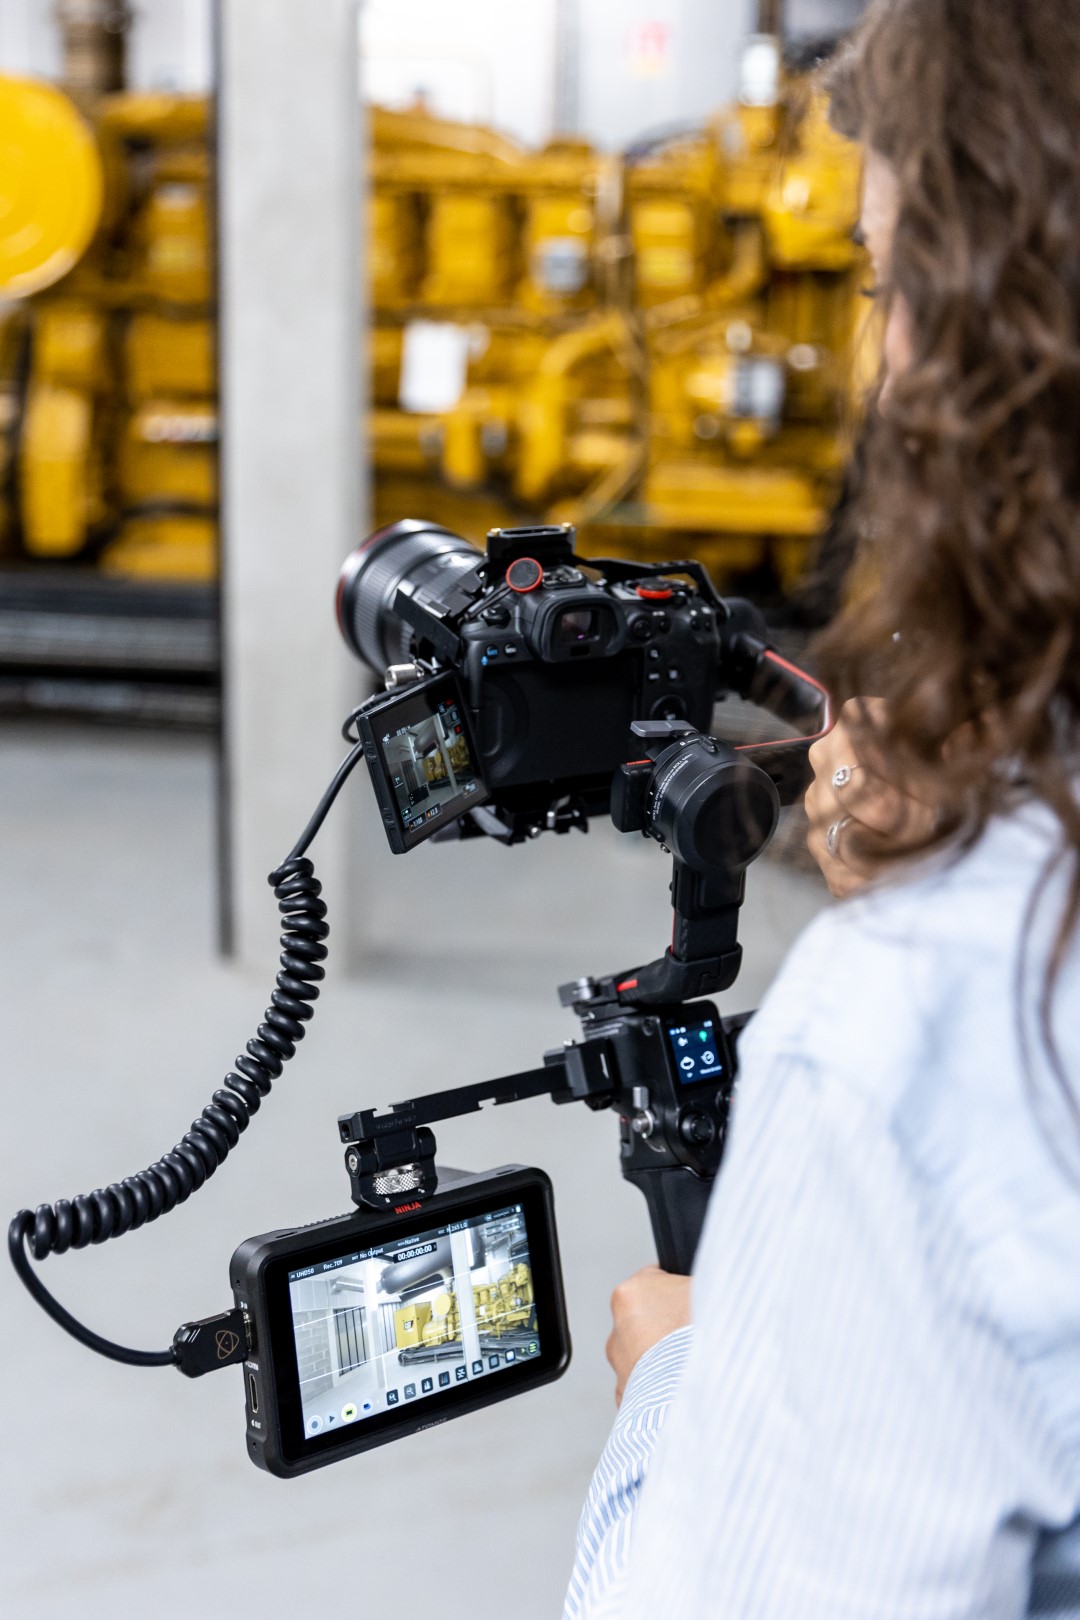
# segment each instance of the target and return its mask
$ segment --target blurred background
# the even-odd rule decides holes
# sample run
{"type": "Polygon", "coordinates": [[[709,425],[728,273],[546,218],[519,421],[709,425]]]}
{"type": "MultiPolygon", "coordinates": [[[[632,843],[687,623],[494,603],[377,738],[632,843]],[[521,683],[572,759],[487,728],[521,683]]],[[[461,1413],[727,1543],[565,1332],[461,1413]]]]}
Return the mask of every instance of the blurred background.
{"type": "MultiPolygon", "coordinates": [[[[720,587],[759,602],[781,647],[798,654],[834,605],[845,561],[830,530],[876,355],[858,243],[860,154],[830,131],[814,74],[863,7],[846,0],[460,0],[5,0],[0,0],[0,847],[3,852],[4,1184],[11,1211],[130,1175],[180,1136],[259,1019],[276,957],[277,911],[264,879],[301,831],[340,755],[339,721],[373,687],[337,635],[332,596],[342,559],[372,527],[414,515],[482,543],[491,526],[571,521],[584,555],[702,559],[720,587]]],[[[581,1500],[613,1410],[603,1350],[610,1288],[653,1255],[643,1201],[619,1180],[614,1120],[537,1101],[440,1130],[445,1160],[475,1167],[517,1159],[543,1164],[555,1181],[577,1358],[564,1381],[527,1398],[286,1485],[246,1463],[239,1375],[196,1383],[101,1362],[64,1338],[5,1277],[6,1608],[17,1616],[103,1616],[125,1603],[168,1618],[198,1603],[246,1601],[277,1617],[342,1603],[435,1603],[444,1616],[558,1614],[581,1500]]],[[[659,850],[601,828],[508,851],[481,841],[389,855],[367,784],[356,776],[313,850],[333,926],[330,977],[307,1042],[234,1162],[182,1214],[116,1244],[50,1263],[48,1280],[76,1313],[118,1340],[160,1347],[183,1319],[226,1307],[228,1256],[248,1234],[334,1213],[348,1204],[335,1127],[338,1112],[530,1066],[575,1029],[554,995],[559,981],[651,958],[666,944],[668,868],[659,850]]],[[[724,1010],[753,1007],[797,932],[826,899],[791,812],[770,855],[752,870],[741,932],[747,965],[724,1010]]],[[[728,706],[717,732],[746,722],[728,706]]]]}

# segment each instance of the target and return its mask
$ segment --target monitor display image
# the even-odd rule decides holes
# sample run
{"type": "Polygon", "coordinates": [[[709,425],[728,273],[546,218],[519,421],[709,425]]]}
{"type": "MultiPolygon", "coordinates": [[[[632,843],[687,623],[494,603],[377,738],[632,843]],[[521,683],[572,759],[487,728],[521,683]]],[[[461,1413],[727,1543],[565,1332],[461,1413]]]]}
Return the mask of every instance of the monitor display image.
{"type": "Polygon", "coordinates": [[[431,822],[451,820],[483,797],[482,786],[457,698],[449,683],[438,692],[428,689],[407,696],[380,720],[379,745],[405,837],[431,832],[431,822]]]}
{"type": "Polygon", "coordinates": [[[287,1274],[305,1439],[416,1402],[458,1384],[498,1376],[500,1371],[541,1355],[524,1208],[517,1204],[438,1227],[287,1274]]]}

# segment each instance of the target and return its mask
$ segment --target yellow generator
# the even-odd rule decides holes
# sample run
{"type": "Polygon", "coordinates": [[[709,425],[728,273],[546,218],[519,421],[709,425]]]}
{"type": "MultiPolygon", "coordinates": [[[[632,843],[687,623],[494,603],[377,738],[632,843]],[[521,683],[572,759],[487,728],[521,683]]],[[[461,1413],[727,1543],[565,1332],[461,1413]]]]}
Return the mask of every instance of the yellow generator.
{"type": "Polygon", "coordinates": [[[823,100],[806,79],[792,75],[770,105],[738,105],[722,112],[696,135],[643,144],[613,161],[576,142],[529,154],[486,131],[438,122],[423,112],[375,115],[369,268],[373,298],[371,439],[378,523],[418,510],[477,535],[490,523],[524,515],[576,522],[586,549],[618,550],[648,559],[693,552],[723,580],[766,563],[786,588],[796,582],[839,488],[854,391],[854,340],[863,260],[852,235],[859,211],[860,154],[830,129],[823,100]]]}
{"type": "MultiPolygon", "coordinates": [[[[510,1334],[526,1332],[535,1327],[534,1298],[530,1267],[520,1262],[496,1283],[473,1285],[474,1314],[482,1346],[496,1345],[510,1334]]],[[[460,1346],[462,1337],[458,1305],[453,1289],[445,1289],[432,1296],[400,1307],[394,1312],[395,1340],[397,1350],[410,1352],[409,1360],[422,1360],[425,1349],[435,1354],[442,1348],[460,1346]]]]}
{"type": "Polygon", "coordinates": [[[59,276],[40,277],[40,288],[21,284],[11,265],[0,261],[0,282],[29,299],[0,332],[0,396],[16,425],[6,453],[17,460],[17,503],[5,528],[30,558],[94,558],[107,572],[204,581],[216,575],[217,426],[208,103],[203,97],[117,94],[92,100],[89,126],[61,93],[34,81],[0,80],[0,120],[7,150],[18,150],[26,169],[20,202],[70,244],[59,276]],[[83,196],[83,219],[51,218],[40,199],[65,195],[65,187],[83,196]],[[52,139],[40,138],[41,108],[52,118],[52,139]]]}
{"type": "MultiPolygon", "coordinates": [[[[427,110],[373,111],[366,253],[371,309],[369,430],[376,523],[416,513],[479,537],[486,528],[526,518],[576,522],[584,548],[650,559],[693,552],[724,582],[766,564],[786,588],[803,570],[837,491],[858,377],[852,356],[863,264],[852,235],[859,208],[860,155],[829,129],[822,99],[803,76],[779,74],[772,99],[726,108],[695,134],[644,142],[613,158],[571,139],[532,152],[492,131],[436,119],[427,110]]],[[[80,223],[46,217],[68,258],[20,311],[0,323],[0,466],[17,462],[0,533],[32,557],[94,558],[114,573],[205,580],[216,572],[217,418],[209,162],[210,106],[203,98],[118,93],[91,100],[92,133],[60,94],[44,87],[68,139],[38,155],[46,169],[80,164],[93,206],[80,223]]],[[[11,133],[14,103],[0,94],[0,120],[11,133]]]]}

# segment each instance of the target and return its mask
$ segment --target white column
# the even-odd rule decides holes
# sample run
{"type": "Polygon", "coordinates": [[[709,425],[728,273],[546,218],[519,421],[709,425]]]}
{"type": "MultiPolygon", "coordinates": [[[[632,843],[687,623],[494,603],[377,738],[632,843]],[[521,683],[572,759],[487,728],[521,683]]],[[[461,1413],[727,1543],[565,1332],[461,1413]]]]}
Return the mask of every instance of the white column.
{"type": "Polygon", "coordinates": [[[470,1367],[481,1355],[472,1284],[471,1255],[471,1233],[467,1231],[455,1231],[450,1234],[455,1291],[461,1328],[463,1353],[466,1364],[470,1367]]]}
{"type": "MultiPolygon", "coordinates": [[[[223,503],[224,867],[232,950],[245,962],[262,965],[276,957],[278,914],[265,877],[289,852],[344,753],[339,727],[360,689],[359,668],[344,648],[333,617],[333,592],[340,564],[362,534],[360,213],[361,163],[356,2],[350,0],[220,0],[219,150],[223,503]]],[[[357,901],[349,886],[350,819],[363,783],[357,776],[318,837],[312,854],[330,906],[331,944],[339,961],[357,901]]]]}

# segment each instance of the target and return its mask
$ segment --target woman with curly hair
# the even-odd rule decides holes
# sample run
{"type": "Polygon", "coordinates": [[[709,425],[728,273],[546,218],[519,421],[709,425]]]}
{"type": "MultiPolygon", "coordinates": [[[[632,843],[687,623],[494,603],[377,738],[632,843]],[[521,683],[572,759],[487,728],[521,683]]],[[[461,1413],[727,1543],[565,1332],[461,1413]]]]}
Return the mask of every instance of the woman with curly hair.
{"type": "Polygon", "coordinates": [[[691,1283],[648,1269],[616,1291],[609,1352],[622,1405],[583,1514],[567,1612],[574,1617],[715,1616],[735,1620],[1001,1620],[1080,1615],[1080,36],[1076,0],[879,0],[831,71],[834,122],[866,148],[863,228],[886,321],[885,368],[847,515],[879,584],[840,614],[820,644],[820,666],[844,706],[838,726],[813,752],[809,842],[838,901],[800,939],[743,1040],[732,1137],[691,1283]]]}

